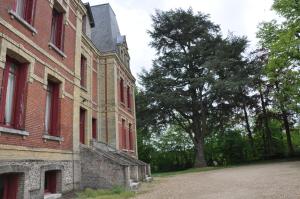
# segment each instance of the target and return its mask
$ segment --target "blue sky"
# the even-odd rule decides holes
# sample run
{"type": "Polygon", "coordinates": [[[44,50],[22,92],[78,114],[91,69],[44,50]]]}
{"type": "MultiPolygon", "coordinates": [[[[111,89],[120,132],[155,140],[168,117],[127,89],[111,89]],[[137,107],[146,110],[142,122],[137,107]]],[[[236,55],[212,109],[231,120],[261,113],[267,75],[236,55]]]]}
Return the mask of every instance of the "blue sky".
{"type": "Polygon", "coordinates": [[[213,22],[220,25],[224,36],[230,31],[237,35],[243,35],[247,36],[250,43],[250,47],[254,48],[257,41],[255,38],[255,34],[257,30],[257,25],[263,21],[268,21],[275,17],[274,13],[270,10],[273,0],[83,0],[83,2],[88,2],[92,5],[107,3],[110,3],[117,17],[118,23],[120,28],[121,34],[126,35],[131,59],[131,70],[136,78],[143,68],[147,69],[151,68],[152,61],[155,57],[155,51],[148,46],[150,39],[146,31],[151,29],[151,15],[154,14],[156,9],[167,10],[174,8],[182,8],[187,9],[190,7],[196,12],[200,11],[206,14],[209,14],[213,22]]]}

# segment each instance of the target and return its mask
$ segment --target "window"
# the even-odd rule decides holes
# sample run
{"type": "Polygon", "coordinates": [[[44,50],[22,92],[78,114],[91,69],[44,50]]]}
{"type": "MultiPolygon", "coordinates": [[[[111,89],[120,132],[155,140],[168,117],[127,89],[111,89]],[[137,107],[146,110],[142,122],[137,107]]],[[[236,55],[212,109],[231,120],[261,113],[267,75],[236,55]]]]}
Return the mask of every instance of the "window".
{"type": "Polygon", "coordinates": [[[7,56],[5,68],[3,72],[3,78],[1,83],[0,98],[0,125],[17,129],[25,129],[25,95],[27,83],[26,84],[27,72],[27,67],[25,64],[21,64],[7,56]]]}
{"type": "Polygon", "coordinates": [[[52,81],[48,80],[47,90],[46,95],[46,101],[45,120],[45,133],[52,136],[59,136],[59,112],[60,108],[59,97],[59,83],[52,81]]]}
{"type": "Polygon", "coordinates": [[[85,14],[82,18],[82,31],[85,35],[86,33],[86,31],[87,27],[86,29],[87,25],[87,17],[85,14]]]}
{"type": "Polygon", "coordinates": [[[16,0],[16,5],[15,12],[28,23],[32,25],[33,23],[34,14],[35,0],[16,0]]]}
{"type": "Polygon", "coordinates": [[[133,150],[133,140],[134,142],[133,137],[132,128],[132,124],[129,124],[128,130],[129,138],[129,149],[132,150],[133,150]]]}
{"type": "Polygon", "coordinates": [[[93,139],[97,139],[97,119],[93,118],[92,121],[92,137],[93,139]]]}
{"type": "Polygon", "coordinates": [[[0,175],[0,198],[3,199],[16,199],[17,197],[18,190],[18,186],[19,178],[18,174],[12,173],[8,173],[10,174],[4,174],[0,175]]]}
{"type": "Polygon", "coordinates": [[[47,171],[45,172],[44,185],[44,193],[56,193],[57,185],[57,171],[47,171]]]}
{"type": "Polygon", "coordinates": [[[55,45],[56,47],[62,51],[63,51],[64,32],[64,27],[63,20],[64,14],[63,12],[59,12],[54,6],[52,13],[52,17],[51,34],[51,43],[55,45]]]}
{"type": "Polygon", "coordinates": [[[84,109],[80,108],[80,142],[81,144],[85,144],[85,117],[86,113],[85,115],[86,111],[84,109]]]}
{"type": "Polygon", "coordinates": [[[121,77],[120,82],[120,99],[123,104],[124,102],[124,81],[121,77]]]}
{"type": "Polygon", "coordinates": [[[81,86],[85,88],[86,88],[86,84],[87,72],[87,61],[86,59],[82,54],[81,59],[81,66],[80,70],[81,82],[81,86]]]}
{"type": "Polygon", "coordinates": [[[126,120],[122,119],[122,129],[121,127],[122,133],[122,148],[125,149],[126,149],[126,134],[125,121],[126,120]]]}
{"type": "Polygon", "coordinates": [[[131,87],[127,86],[127,106],[130,110],[131,106],[131,95],[130,88],[131,87]]]}

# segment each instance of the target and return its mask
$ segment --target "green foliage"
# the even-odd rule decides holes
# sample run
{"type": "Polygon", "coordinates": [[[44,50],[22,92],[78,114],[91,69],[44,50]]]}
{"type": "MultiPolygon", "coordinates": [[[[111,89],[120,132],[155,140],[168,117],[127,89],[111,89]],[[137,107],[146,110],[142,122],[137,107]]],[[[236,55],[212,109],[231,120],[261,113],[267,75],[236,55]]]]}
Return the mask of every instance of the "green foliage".
{"type": "Polygon", "coordinates": [[[203,144],[205,136],[211,133],[210,129],[216,128],[223,125],[228,119],[233,110],[234,105],[228,102],[233,94],[239,91],[241,85],[246,78],[244,70],[247,66],[242,56],[247,44],[246,39],[231,35],[225,39],[222,38],[219,27],[209,20],[208,15],[200,13],[194,14],[191,9],[186,11],[181,9],[177,9],[164,12],[158,11],[152,16],[153,24],[153,30],[148,32],[152,38],[151,46],[157,50],[158,59],[154,60],[153,67],[149,72],[145,71],[140,76],[144,91],[144,96],[148,103],[148,110],[151,114],[155,109],[152,120],[155,126],[162,124],[168,125],[174,123],[179,126],[188,134],[194,145],[195,152],[195,166],[205,166],[206,164],[203,153],[203,144]],[[240,78],[242,74],[244,78],[240,78]]]}
{"type": "Polygon", "coordinates": [[[152,38],[151,46],[157,50],[157,57],[154,61],[152,70],[145,71],[140,75],[142,87],[137,94],[137,119],[142,118],[138,123],[138,141],[140,157],[145,161],[151,163],[154,172],[180,170],[190,167],[194,162],[196,166],[215,165],[229,165],[265,159],[281,158],[287,156],[300,155],[300,134],[299,130],[300,98],[300,4],[298,0],[274,0],[273,8],[281,17],[280,21],[274,20],[260,24],[258,34],[260,48],[246,57],[243,56],[247,43],[246,38],[229,35],[226,39],[221,36],[219,27],[209,20],[208,15],[201,13],[194,14],[191,8],[187,11],[180,9],[163,12],[158,10],[153,17],[153,27],[149,33],[152,38]]]}
{"type": "Polygon", "coordinates": [[[115,187],[111,190],[96,190],[88,188],[84,190],[84,191],[77,194],[78,198],[81,199],[125,199],[133,197],[135,194],[135,193],[127,191],[122,187],[115,187]]]}

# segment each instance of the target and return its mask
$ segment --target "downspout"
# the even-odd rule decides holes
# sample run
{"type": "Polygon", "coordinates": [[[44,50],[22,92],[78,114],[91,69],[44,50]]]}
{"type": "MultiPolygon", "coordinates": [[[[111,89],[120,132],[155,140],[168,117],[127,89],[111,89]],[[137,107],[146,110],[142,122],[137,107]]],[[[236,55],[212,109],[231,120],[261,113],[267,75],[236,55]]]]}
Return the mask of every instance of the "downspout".
{"type": "Polygon", "coordinates": [[[108,107],[107,109],[108,104],[107,89],[108,91],[107,86],[108,86],[107,83],[108,85],[107,78],[107,58],[105,58],[105,140],[107,145],[108,143],[108,107]]]}

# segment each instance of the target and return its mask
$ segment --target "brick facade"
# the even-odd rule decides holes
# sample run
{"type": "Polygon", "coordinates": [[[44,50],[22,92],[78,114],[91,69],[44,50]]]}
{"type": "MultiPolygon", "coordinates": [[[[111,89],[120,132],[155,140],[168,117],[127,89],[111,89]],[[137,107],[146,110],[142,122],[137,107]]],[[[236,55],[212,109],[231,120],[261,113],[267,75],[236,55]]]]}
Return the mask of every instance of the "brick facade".
{"type": "MultiPolygon", "coordinates": [[[[45,171],[57,171],[57,193],[66,192],[80,187],[81,176],[80,135],[80,110],[84,110],[84,145],[89,146],[94,134],[94,141],[103,142],[137,157],[134,94],[135,78],[130,74],[129,59],[124,59],[124,55],[117,52],[103,52],[95,46],[91,38],[92,22],[92,14],[88,7],[79,0],[51,0],[47,1],[35,0],[30,20],[18,13],[16,6],[20,0],[2,0],[0,7],[0,89],[6,88],[4,74],[9,58],[27,67],[24,96],[24,101],[21,106],[24,113],[24,127],[20,128],[8,127],[0,122],[0,179],[2,174],[16,172],[20,174],[17,198],[41,198],[44,194],[45,171]],[[53,9],[63,14],[62,24],[61,45],[53,44],[53,9]],[[53,82],[58,85],[58,98],[54,108],[49,109],[48,102],[52,104],[49,100],[49,82],[53,82]],[[132,139],[127,135],[126,147],[121,146],[120,133],[120,123],[123,117],[126,122],[126,132],[131,124],[132,139]],[[47,125],[53,125],[54,121],[47,122],[46,116],[51,109],[50,116],[54,114],[58,124],[54,136],[45,130],[47,125]],[[81,85],[81,56],[86,57],[85,86],[81,85]],[[124,104],[120,102],[119,83],[121,76],[124,80],[124,89],[125,99],[124,104]],[[130,109],[128,106],[127,85],[130,89],[130,109]],[[128,148],[130,142],[132,147],[128,148]],[[87,27],[82,27],[83,23],[87,27]]],[[[125,49],[128,56],[126,41],[121,47],[125,49]]]]}

